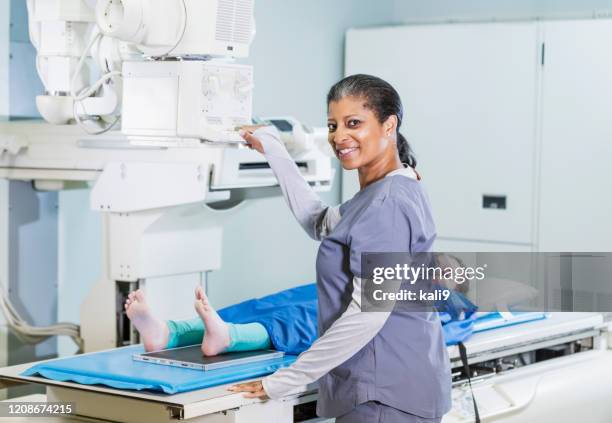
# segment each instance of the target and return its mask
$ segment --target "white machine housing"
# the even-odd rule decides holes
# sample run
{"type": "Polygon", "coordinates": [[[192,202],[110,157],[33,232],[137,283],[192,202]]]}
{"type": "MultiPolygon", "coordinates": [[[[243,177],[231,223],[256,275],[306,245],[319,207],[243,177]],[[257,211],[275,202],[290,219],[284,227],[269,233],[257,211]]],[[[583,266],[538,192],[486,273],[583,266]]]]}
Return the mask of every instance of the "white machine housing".
{"type": "Polygon", "coordinates": [[[37,107],[42,116],[49,122],[55,124],[67,123],[73,116],[73,101],[70,95],[73,84],[78,91],[89,84],[89,72],[81,72],[73,79],[81,54],[85,50],[95,17],[92,10],[84,0],[27,0],[29,15],[29,31],[31,42],[37,50],[36,67],[40,78],[45,88],[45,93],[36,98],[37,107]]]}
{"type": "Polygon", "coordinates": [[[28,0],[30,37],[37,50],[37,68],[45,86],[45,95],[37,97],[37,105],[44,119],[53,124],[67,124],[74,121],[88,134],[101,134],[111,129],[122,119],[124,134],[145,137],[195,138],[216,141],[242,141],[235,131],[236,126],[250,123],[253,81],[251,67],[227,64],[234,58],[247,57],[254,34],[253,0],[168,0],[161,2],[149,0],[28,0]],[[99,74],[97,81],[90,84],[89,55],[97,65],[94,75],[99,74]],[[128,92],[123,92],[123,77],[128,85],[128,92]],[[214,66],[211,60],[223,60],[214,66]],[[208,116],[200,118],[198,112],[208,116]]]}
{"type": "Polygon", "coordinates": [[[124,80],[122,127],[123,134],[149,139],[154,138],[192,138],[218,142],[224,141],[243,142],[235,127],[251,123],[253,78],[251,67],[207,60],[211,58],[232,59],[238,57],[247,57],[254,35],[253,0],[169,0],[162,2],[147,0],[100,0],[96,6],[96,22],[102,34],[128,44],[143,55],[138,61],[125,61],[121,72],[124,80]],[[146,60],[151,58],[182,59],[177,61],[146,60]]]}
{"type": "Polygon", "coordinates": [[[254,0],[166,0],[162,2],[155,0],[99,0],[96,6],[96,21],[103,34],[135,45],[143,53],[148,56],[160,56],[183,57],[190,56],[247,57],[255,32],[253,13],[254,0]]]}

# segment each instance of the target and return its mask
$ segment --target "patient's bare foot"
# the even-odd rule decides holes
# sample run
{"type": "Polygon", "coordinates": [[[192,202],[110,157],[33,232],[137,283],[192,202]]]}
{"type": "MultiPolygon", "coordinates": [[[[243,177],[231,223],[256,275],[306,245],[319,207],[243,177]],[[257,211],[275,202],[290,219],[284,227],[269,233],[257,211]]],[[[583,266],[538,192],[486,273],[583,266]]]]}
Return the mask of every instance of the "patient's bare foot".
{"type": "Polygon", "coordinates": [[[196,290],[196,295],[195,308],[198,314],[203,320],[205,327],[205,332],[202,345],[202,351],[205,356],[212,356],[224,352],[228,347],[230,343],[229,327],[221,318],[210,304],[208,299],[203,289],[199,286],[196,290]]]}
{"type": "Polygon", "coordinates": [[[138,331],[143,342],[146,351],[155,351],[165,349],[167,345],[169,336],[169,330],[166,324],[162,321],[153,316],[149,309],[145,299],[144,292],[140,289],[129,294],[125,304],[126,314],[138,331]]]}

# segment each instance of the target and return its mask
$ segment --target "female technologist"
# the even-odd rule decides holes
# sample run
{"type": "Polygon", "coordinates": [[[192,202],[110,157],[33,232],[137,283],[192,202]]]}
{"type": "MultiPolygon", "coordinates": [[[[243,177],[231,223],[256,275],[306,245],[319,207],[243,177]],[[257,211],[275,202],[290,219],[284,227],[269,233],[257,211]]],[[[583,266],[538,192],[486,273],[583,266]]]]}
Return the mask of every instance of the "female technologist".
{"type": "Polygon", "coordinates": [[[318,414],[323,417],[336,417],[338,422],[438,422],[450,408],[451,377],[448,357],[439,320],[435,312],[361,312],[361,252],[428,252],[436,235],[428,200],[415,168],[416,163],[408,143],[398,131],[404,116],[401,101],[394,87],[379,78],[367,75],[352,75],[332,86],[327,98],[329,142],[345,170],[357,170],[361,189],[353,198],[337,207],[325,206],[302,177],[273,128],[265,127],[252,132],[242,131],[249,146],[265,155],[278,180],[290,209],[310,237],[321,241],[316,262],[317,278],[319,339],[289,367],[280,370],[260,381],[237,385],[229,389],[238,392],[248,392],[249,396],[279,398],[315,381],[319,381],[318,414]]]}

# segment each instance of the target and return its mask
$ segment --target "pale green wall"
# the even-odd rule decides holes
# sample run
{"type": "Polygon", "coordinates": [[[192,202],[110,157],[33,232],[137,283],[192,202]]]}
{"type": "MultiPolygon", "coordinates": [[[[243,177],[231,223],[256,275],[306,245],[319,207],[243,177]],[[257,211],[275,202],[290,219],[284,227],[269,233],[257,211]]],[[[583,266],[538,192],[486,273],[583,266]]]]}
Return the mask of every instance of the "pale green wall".
{"type": "Polygon", "coordinates": [[[8,0],[0,0],[0,119],[9,114],[9,98],[8,94],[9,84],[9,50],[10,46],[9,25],[9,4],[8,0]]]}
{"type": "Polygon", "coordinates": [[[41,94],[44,88],[37,75],[35,59],[37,53],[29,40],[26,1],[22,0],[0,0],[0,1],[10,5],[10,29],[10,45],[9,63],[10,85],[8,92],[9,96],[4,96],[9,103],[11,117],[35,117],[39,116],[34,100],[36,95],[41,94]]]}
{"type": "Polygon", "coordinates": [[[612,16],[612,0],[607,0],[394,0],[394,18],[397,23],[416,20],[486,20],[495,19],[499,20],[516,19],[551,18],[571,18],[601,16],[612,16]]]}

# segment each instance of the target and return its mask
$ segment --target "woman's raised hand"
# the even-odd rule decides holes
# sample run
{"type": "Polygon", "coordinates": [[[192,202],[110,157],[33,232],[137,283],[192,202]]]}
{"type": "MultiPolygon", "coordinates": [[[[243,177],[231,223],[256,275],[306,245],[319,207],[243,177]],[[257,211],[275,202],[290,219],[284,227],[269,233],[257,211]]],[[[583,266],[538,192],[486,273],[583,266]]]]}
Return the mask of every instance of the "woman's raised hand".
{"type": "Polygon", "coordinates": [[[266,125],[254,125],[252,126],[244,126],[240,129],[239,133],[247,143],[250,148],[255,150],[262,154],[264,153],[264,149],[262,144],[259,139],[252,135],[254,131],[259,128],[266,125]]]}

